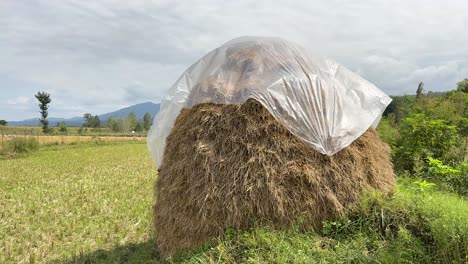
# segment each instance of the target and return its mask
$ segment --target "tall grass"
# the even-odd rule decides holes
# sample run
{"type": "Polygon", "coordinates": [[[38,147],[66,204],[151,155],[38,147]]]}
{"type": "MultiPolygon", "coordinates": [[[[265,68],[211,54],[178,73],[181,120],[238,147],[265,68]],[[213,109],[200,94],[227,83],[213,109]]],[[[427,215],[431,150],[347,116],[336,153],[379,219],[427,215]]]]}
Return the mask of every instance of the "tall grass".
{"type": "Polygon", "coordinates": [[[0,156],[9,157],[13,157],[23,155],[30,152],[37,150],[39,147],[39,143],[35,138],[31,138],[19,137],[18,138],[14,138],[10,140],[1,143],[3,144],[0,147],[0,156]]]}

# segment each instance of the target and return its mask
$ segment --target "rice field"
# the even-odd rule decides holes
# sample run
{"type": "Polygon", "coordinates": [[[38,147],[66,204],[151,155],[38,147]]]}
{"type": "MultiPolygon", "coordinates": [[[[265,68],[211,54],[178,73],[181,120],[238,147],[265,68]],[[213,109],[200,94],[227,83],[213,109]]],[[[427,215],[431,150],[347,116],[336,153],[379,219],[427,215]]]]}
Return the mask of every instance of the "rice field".
{"type": "Polygon", "coordinates": [[[144,144],[122,143],[106,145],[94,145],[86,144],[53,148],[44,146],[39,151],[20,159],[0,160],[0,263],[82,263],[88,258],[100,259],[104,255],[103,263],[123,263],[123,258],[132,259],[128,252],[143,251],[138,256],[147,256],[146,260],[152,260],[153,244],[150,240],[151,207],[153,200],[153,183],[156,177],[156,170],[144,144]]]}
{"type": "MultiPolygon", "coordinates": [[[[4,127],[0,127],[0,134],[25,135],[41,135],[42,133],[42,128],[39,126],[2,126],[4,127]]],[[[86,131],[92,132],[90,131],[94,131],[94,133],[100,132],[101,133],[112,133],[112,130],[109,128],[90,128],[86,131]]],[[[68,127],[68,134],[78,134],[80,127],[68,127]]],[[[55,126],[50,128],[55,129],[55,126]]]]}
{"type": "Polygon", "coordinates": [[[146,137],[138,136],[99,136],[95,135],[91,136],[71,135],[42,135],[38,136],[24,135],[2,135],[1,138],[0,145],[2,145],[8,141],[17,138],[24,138],[28,139],[33,138],[37,140],[40,145],[55,144],[69,144],[84,143],[88,143],[113,142],[138,141],[144,142],[146,139],[146,137]]]}
{"type": "MultiPolygon", "coordinates": [[[[130,132],[116,132],[111,129],[107,127],[91,128],[68,127],[67,132],[61,132],[55,127],[50,127],[52,130],[52,135],[73,135],[106,136],[144,136],[148,133],[145,131],[137,132],[134,134],[130,132]]],[[[42,132],[42,128],[38,126],[0,126],[0,136],[12,135],[17,136],[25,135],[32,136],[40,136],[44,135],[42,132]]]]}

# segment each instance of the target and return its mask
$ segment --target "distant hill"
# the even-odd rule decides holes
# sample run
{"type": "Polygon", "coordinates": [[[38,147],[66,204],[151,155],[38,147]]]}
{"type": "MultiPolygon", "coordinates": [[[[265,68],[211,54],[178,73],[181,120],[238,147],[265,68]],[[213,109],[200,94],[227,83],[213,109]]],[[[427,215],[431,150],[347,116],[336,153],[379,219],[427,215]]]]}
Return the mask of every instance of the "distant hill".
{"type": "MultiPolygon", "coordinates": [[[[49,126],[54,126],[59,122],[65,121],[69,126],[81,126],[84,122],[83,123],[83,118],[75,117],[73,118],[68,119],[62,118],[48,118],[49,122],[49,126]]],[[[30,118],[32,119],[28,119],[20,121],[8,121],[8,126],[39,126],[39,118],[30,118]]]]}
{"type": "Polygon", "coordinates": [[[151,114],[152,118],[154,118],[155,114],[159,112],[160,106],[160,104],[156,104],[151,102],[145,102],[147,103],[142,103],[134,105],[109,113],[99,115],[99,117],[102,121],[106,120],[111,117],[115,117],[119,118],[123,117],[127,117],[129,113],[134,112],[136,115],[137,119],[142,120],[145,113],[147,113],[147,112],[151,114]]]}
{"type": "MultiPolygon", "coordinates": [[[[156,104],[151,102],[145,102],[120,109],[116,111],[99,115],[98,115],[102,123],[109,118],[112,117],[118,118],[127,117],[129,113],[134,112],[138,120],[142,120],[145,113],[150,113],[153,119],[158,112],[160,108],[160,104],[156,104]]],[[[55,126],[59,122],[65,121],[68,126],[79,126],[83,125],[84,121],[83,117],[75,117],[67,119],[63,118],[52,118],[48,118],[50,126],[55,126]]],[[[39,118],[33,118],[20,121],[8,121],[9,126],[39,126],[39,118]]]]}

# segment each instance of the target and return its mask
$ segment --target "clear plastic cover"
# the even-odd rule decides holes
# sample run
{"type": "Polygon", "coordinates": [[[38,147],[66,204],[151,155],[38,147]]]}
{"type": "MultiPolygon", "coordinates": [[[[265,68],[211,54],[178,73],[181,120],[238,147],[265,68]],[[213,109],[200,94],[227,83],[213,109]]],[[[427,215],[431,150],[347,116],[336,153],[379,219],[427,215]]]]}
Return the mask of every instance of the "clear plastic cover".
{"type": "Polygon", "coordinates": [[[181,109],[188,108],[200,103],[239,104],[250,98],[257,100],[281,123],[293,134],[303,140],[313,148],[323,154],[332,155],[349,145],[370,127],[377,126],[383,112],[392,99],[372,84],[334,61],[321,56],[314,55],[298,45],[280,38],[260,37],[241,37],[233,40],[210,52],[186,70],[170,89],[168,95],[161,103],[160,111],[156,116],[148,136],[148,147],[158,167],[162,159],[166,140],[181,109]]]}

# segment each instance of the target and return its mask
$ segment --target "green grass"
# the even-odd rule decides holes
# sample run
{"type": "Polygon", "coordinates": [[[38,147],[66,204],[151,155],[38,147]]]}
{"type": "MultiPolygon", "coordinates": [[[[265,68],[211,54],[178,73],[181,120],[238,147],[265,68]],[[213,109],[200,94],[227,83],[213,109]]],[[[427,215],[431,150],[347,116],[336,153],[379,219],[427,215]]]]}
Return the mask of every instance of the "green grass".
{"type": "Polygon", "coordinates": [[[81,261],[89,258],[118,260],[131,257],[128,252],[138,252],[141,247],[148,249],[138,255],[152,257],[150,238],[151,207],[153,200],[153,182],[156,176],[154,166],[146,150],[146,144],[116,144],[99,146],[87,145],[65,148],[45,148],[25,158],[10,160],[0,160],[0,263],[29,263],[33,261],[40,263],[54,261],[61,262],[72,259],[81,261]],[[136,250],[132,244],[138,245],[136,250]]]}
{"type": "MultiPolygon", "coordinates": [[[[121,144],[99,145],[88,144],[68,146],[42,147],[36,152],[22,158],[10,160],[0,160],[0,263],[147,263],[162,262],[155,251],[151,233],[151,206],[153,202],[153,184],[156,177],[156,170],[143,143],[122,143],[121,144]]],[[[264,227],[259,227],[249,231],[226,230],[225,238],[167,261],[171,263],[433,263],[467,263],[468,241],[468,207],[466,201],[455,195],[438,191],[421,191],[411,180],[401,179],[396,193],[387,197],[377,194],[367,194],[358,210],[348,218],[325,223],[323,230],[314,231],[295,228],[279,231],[264,227]]]]}
{"type": "Polygon", "coordinates": [[[456,195],[438,192],[418,193],[407,180],[403,180],[395,194],[387,197],[377,194],[372,194],[364,198],[361,207],[349,218],[325,223],[324,228],[318,232],[300,230],[296,228],[280,231],[271,230],[267,227],[259,227],[246,232],[227,231],[224,239],[211,246],[207,245],[196,251],[174,258],[172,263],[467,263],[468,243],[468,206],[465,201],[456,195]]]}

